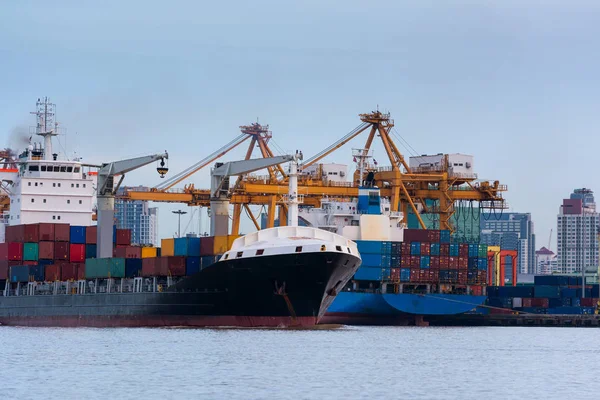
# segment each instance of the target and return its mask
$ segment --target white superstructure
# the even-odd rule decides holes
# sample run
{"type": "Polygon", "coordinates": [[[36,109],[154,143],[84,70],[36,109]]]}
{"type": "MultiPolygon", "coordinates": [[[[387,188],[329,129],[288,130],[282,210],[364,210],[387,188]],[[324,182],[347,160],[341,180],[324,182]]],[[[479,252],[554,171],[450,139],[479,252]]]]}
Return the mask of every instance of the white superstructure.
{"type": "Polygon", "coordinates": [[[448,173],[452,176],[467,178],[476,178],[477,176],[474,171],[473,162],[475,158],[471,155],[467,155],[458,153],[450,154],[444,154],[440,153],[435,155],[425,155],[410,157],[409,160],[409,166],[412,171],[425,172],[431,171],[432,172],[444,170],[444,166],[447,159],[448,173]]]}
{"type": "Polygon", "coordinates": [[[17,161],[18,171],[0,176],[9,195],[10,203],[10,209],[3,217],[4,222],[9,225],[27,224],[44,222],[51,223],[66,223],[74,225],[87,226],[92,225],[92,217],[95,197],[96,173],[85,171],[81,162],[62,158],[52,151],[52,137],[56,135],[57,125],[54,121],[54,105],[49,103],[48,99],[38,100],[37,109],[35,113],[37,120],[35,135],[30,138],[30,143],[27,149],[20,154],[17,161]],[[32,141],[36,135],[43,138],[43,144],[32,141]]]}

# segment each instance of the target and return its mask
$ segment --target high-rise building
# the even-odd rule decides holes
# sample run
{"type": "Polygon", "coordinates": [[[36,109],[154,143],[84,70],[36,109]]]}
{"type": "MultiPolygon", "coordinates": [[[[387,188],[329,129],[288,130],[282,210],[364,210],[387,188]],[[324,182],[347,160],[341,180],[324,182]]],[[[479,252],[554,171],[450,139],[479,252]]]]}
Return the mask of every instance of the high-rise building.
{"type": "Polygon", "coordinates": [[[116,224],[119,229],[131,229],[131,240],[133,244],[158,246],[158,208],[154,207],[149,207],[148,201],[126,201],[115,199],[115,214],[116,224]]]}
{"type": "Polygon", "coordinates": [[[597,233],[599,218],[596,208],[593,193],[590,189],[583,188],[574,190],[569,199],[564,199],[557,217],[557,259],[559,272],[570,273],[581,272],[582,266],[586,269],[597,268],[599,259],[599,244],[597,238],[597,233]]]}
{"type": "Polygon", "coordinates": [[[554,273],[559,272],[558,267],[557,257],[555,253],[543,246],[540,250],[536,251],[536,274],[542,275],[546,275],[554,273]]]}
{"type": "Polygon", "coordinates": [[[480,221],[481,232],[480,243],[490,245],[499,246],[503,249],[510,250],[517,250],[518,254],[517,267],[520,274],[534,274],[536,269],[535,254],[535,241],[534,226],[530,213],[501,213],[503,214],[493,215],[487,219],[482,217],[480,221]]]}

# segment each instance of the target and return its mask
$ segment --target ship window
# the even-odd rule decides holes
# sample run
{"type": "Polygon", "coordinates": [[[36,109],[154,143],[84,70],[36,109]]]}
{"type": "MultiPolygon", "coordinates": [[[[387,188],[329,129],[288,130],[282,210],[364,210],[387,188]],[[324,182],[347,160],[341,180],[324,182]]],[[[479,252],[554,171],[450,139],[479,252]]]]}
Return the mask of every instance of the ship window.
{"type": "Polygon", "coordinates": [[[297,246],[295,250],[296,253],[302,252],[302,246],[297,246]]]}
{"type": "Polygon", "coordinates": [[[28,182],[28,186],[31,186],[31,182],[28,182]]]}
{"type": "Polygon", "coordinates": [[[263,255],[264,251],[264,249],[260,249],[256,251],[256,255],[263,255]]]}
{"type": "Polygon", "coordinates": [[[224,260],[227,260],[229,256],[229,253],[226,253],[224,256],[224,260]]]}
{"type": "Polygon", "coordinates": [[[34,203],[34,199],[32,197],[31,202],[32,203],[34,203]]]}
{"type": "Polygon", "coordinates": [[[76,184],[76,187],[79,188],[79,184],[76,184]]]}
{"type": "Polygon", "coordinates": [[[348,253],[352,254],[351,253],[351,251],[349,247],[347,249],[348,253]]]}
{"type": "Polygon", "coordinates": [[[56,218],[59,220],[62,218],[59,216],[56,218]]]}
{"type": "Polygon", "coordinates": [[[60,168],[60,172],[66,172],[66,166],[61,166],[60,168]]]}
{"type": "Polygon", "coordinates": [[[83,188],[86,188],[86,184],[83,184],[83,188]]]}
{"type": "Polygon", "coordinates": [[[61,183],[58,183],[58,187],[61,187],[61,183]]]}
{"type": "Polygon", "coordinates": [[[237,252],[236,257],[237,258],[238,258],[242,257],[243,253],[244,252],[237,252]]]}
{"type": "Polygon", "coordinates": [[[46,199],[43,199],[43,203],[46,203],[46,199]]]}
{"type": "Polygon", "coordinates": [[[72,171],[73,173],[73,167],[67,167],[67,172],[71,173],[72,171]]]}
{"type": "Polygon", "coordinates": [[[73,182],[71,185],[72,189],[74,186],[73,182]]]}
{"type": "Polygon", "coordinates": [[[56,187],[56,183],[53,183],[53,187],[56,187]]]}
{"type": "Polygon", "coordinates": [[[45,172],[46,171],[46,167],[47,166],[43,165],[40,167],[42,172],[45,172]]]}
{"type": "Polygon", "coordinates": [[[342,250],[341,246],[336,246],[336,250],[341,252],[342,250]]]}
{"type": "Polygon", "coordinates": [[[43,186],[43,182],[40,182],[40,186],[43,186]]]}
{"type": "Polygon", "coordinates": [[[82,200],[79,200],[79,204],[82,204],[82,200]]]}
{"type": "Polygon", "coordinates": [[[54,166],[53,169],[54,172],[60,172],[60,167],[58,166],[54,166]]]}
{"type": "Polygon", "coordinates": [[[39,166],[37,165],[30,165],[29,167],[29,171],[39,171],[39,166]]]}
{"type": "Polygon", "coordinates": [[[79,173],[80,169],[79,167],[75,167],[74,170],[75,173],[79,173]]]}
{"type": "Polygon", "coordinates": [[[36,188],[38,185],[38,183],[36,181],[35,184],[36,188]]]}
{"type": "Polygon", "coordinates": [[[53,216],[52,219],[55,220],[56,218],[56,216],[53,216]]]}
{"type": "Polygon", "coordinates": [[[67,200],[67,204],[70,204],[70,200],[67,200]]]}

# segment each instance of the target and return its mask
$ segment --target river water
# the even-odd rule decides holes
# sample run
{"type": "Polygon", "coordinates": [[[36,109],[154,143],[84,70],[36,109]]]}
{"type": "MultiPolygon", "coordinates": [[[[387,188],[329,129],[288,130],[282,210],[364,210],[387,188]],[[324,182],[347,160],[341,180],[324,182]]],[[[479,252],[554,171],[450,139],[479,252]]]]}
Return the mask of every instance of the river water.
{"type": "Polygon", "coordinates": [[[14,399],[329,399],[600,399],[600,330],[580,328],[461,328],[377,327],[346,327],[334,330],[294,331],[276,330],[125,329],[0,328],[0,380],[4,399],[14,399]]]}

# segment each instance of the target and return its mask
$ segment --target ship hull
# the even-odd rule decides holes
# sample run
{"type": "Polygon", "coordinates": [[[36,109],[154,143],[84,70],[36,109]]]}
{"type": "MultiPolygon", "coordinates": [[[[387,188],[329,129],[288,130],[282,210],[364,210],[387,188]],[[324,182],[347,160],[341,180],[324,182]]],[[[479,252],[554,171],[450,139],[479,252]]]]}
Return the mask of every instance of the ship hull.
{"type": "Polygon", "coordinates": [[[448,316],[464,314],[476,308],[485,302],[486,296],[439,294],[420,295],[416,294],[389,294],[350,292],[342,292],[335,300],[324,317],[319,321],[323,323],[353,325],[413,325],[434,316],[448,316]]]}
{"type": "Polygon", "coordinates": [[[314,253],[290,254],[235,259],[218,262],[189,277],[160,293],[130,293],[20,296],[0,297],[0,325],[46,326],[133,327],[157,327],[178,326],[201,327],[229,326],[234,327],[276,327],[309,326],[317,324],[333,300],[339,289],[343,287],[358,268],[360,259],[350,254],[326,252],[314,253]]]}

